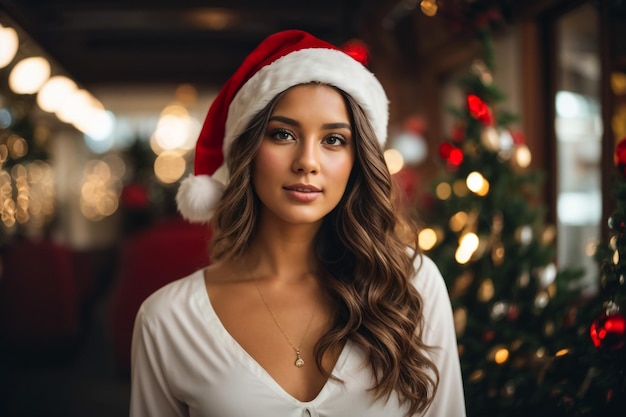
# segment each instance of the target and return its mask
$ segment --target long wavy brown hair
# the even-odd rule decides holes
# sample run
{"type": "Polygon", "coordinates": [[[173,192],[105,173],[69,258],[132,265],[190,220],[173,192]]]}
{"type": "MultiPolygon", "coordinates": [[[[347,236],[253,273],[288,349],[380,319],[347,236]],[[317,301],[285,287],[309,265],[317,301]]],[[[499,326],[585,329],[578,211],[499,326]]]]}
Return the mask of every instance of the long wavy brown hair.
{"type": "MultiPolygon", "coordinates": [[[[322,366],[323,354],[330,349],[339,349],[348,339],[361,346],[367,354],[375,382],[372,390],[376,398],[388,398],[395,391],[401,403],[408,405],[408,416],[426,410],[432,401],[439,382],[439,374],[434,364],[425,353],[430,349],[421,340],[423,325],[423,301],[410,280],[415,274],[415,257],[419,255],[415,239],[417,235],[415,226],[409,221],[400,217],[394,205],[394,186],[380,147],[368,119],[359,105],[346,93],[337,89],[344,98],[351,118],[356,156],[346,191],[339,203],[324,219],[315,239],[315,247],[322,285],[335,306],[333,325],[315,345],[316,364],[322,373],[332,379],[322,366]],[[407,226],[412,229],[413,243],[405,240],[407,226]]],[[[280,94],[255,116],[244,132],[234,141],[227,157],[231,179],[216,210],[213,221],[212,260],[237,259],[244,255],[255,232],[260,203],[253,189],[251,175],[253,162],[270,117],[280,94]]]]}

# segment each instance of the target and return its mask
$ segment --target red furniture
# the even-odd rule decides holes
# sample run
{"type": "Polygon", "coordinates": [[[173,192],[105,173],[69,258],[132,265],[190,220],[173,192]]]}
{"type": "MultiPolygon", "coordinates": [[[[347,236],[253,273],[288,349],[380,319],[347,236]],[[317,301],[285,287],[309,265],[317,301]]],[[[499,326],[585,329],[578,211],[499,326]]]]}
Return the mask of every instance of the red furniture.
{"type": "Polygon", "coordinates": [[[111,294],[108,316],[108,325],[113,345],[114,354],[121,373],[126,376],[130,369],[130,350],[134,320],[141,303],[152,293],[166,284],[189,274],[209,264],[208,247],[210,232],[207,226],[188,223],[178,217],[157,224],[131,236],[122,246],[118,273],[111,294]]]}
{"type": "Polygon", "coordinates": [[[71,252],[66,248],[49,240],[21,240],[2,250],[0,262],[0,343],[3,349],[19,354],[35,353],[39,358],[48,353],[65,349],[76,341],[80,331],[79,302],[75,279],[71,252]]]}

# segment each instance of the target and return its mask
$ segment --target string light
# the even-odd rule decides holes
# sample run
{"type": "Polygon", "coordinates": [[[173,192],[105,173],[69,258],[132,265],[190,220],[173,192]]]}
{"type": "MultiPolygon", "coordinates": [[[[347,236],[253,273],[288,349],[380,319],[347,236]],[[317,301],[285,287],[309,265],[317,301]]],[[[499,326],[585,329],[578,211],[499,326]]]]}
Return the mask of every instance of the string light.
{"type": "Polygon", "coordinates": [[[495,290],[493,282],[490,278],[486,278],[481,284],[478,290],[478,300],[482,302],[486,302],[490,300],[495,295],[495,290]]]}
{"type": "Polygon", "coordinates": [[[441,200],[446,200],[451,197],[452,190],[451,185],[445,182],[441,182],[436,186],[435,193],[437,197],[441,200]]]}
{"type": "Polygon", "coordinates": [[[489,190],[489,183],[478,171],[472,171],[466,178],[466,184],[468,189],[476,194],[480,196],[486,196],[489,190]]]}
{"type": "Polygon", "coordinates": [[[526,168],[531,164],[532,156],[530,150],[526,145],[520,145],[515,148],[514,153],[513,160],[518,167],[522,168],[526,168]]]}
{"type": "Polygon", "coordinates": [[[164,151],[156,157],[154,164],[154,171],[157,179],[163,183],[168,184],[174,183],[181,178],[185,171],[186,167],[186,162],[183,156],[179,152],[173,151],[164,151]]]}
{"type": "Polygon", "coordinates": [[[44,85],[42,86],[37,95],[37,103],[42,110],[53,113],[60,109],[62,105],[73,92],[77,90],[76,83],[67,77],[62,75],[57,75],[48,79],[44,85]]]}
{"type": "Polygon", "coordinates": [[[119,196],[121,193],[121,180],[118,175],[105,160],[91,160],[86,163],[84,170],[84,175],[81,188],[80,197],[80,209],[82,214],[88,219],[94,221],[98,221],[115,213],[119,206],[119,196]]]}
{"type": "Polygon", "coordinates": [[[478,236],[474,233],[466,233],[461,236],[458,247],[455,254],[455,260],[460,264],[464,264],[469,261],[479,245],[479,240],[478,236]]]}
{"type": "Polygon", "coordinates": [[[419,246],[422,250],[427,251],[433,248],[438,242],[438,238],[437,234],[434,229],[430,228],[424,228],[419,232],[418,237],[418,242],[419,246]]]}
{"type": "Polygon", "coordinates": [[[567,355],[569,352],[569,350],[565,348],[564,349],[560,349],[560,350],[556,352],[555,357],[559,357],[567,355]]]}
{"type": "Polygon", "coordinates": [[[466,182],[460,179],[454,182],[452,186],[454,194],[459,197],[463,197],[467,195],[469,190],[467,187],[466,182]]]}
{"type": "Polygon", "coordinates": [[[454,232],[458,232],[462,230],[466,226],[469,217],[467,213],[463,211],[459,211],[450,218],[449,223],[450,230],[454,232]]]}
{"type": "Polygon", "coordinates": [[[14,58],[17,52],[19,45],[19,39],[16,31],[12,28],[6,27],[2,27],[0,24],[0,45],[2,45],[2,48],[0,48],[0,68],[3,68],[10,64],[14,58]]]}
{"type": "Polygon", "coordinates": [[[422,0],[420,4],[421,9],[422,11],[425,15],[430,17],[435,16],[438,10],[438,6],[435,0],[422,0]]]}
{"type": "Polygon", "coordinates": [[[495,351],[494,356],[494,361],[498,364],[502,364],[506,362],[508,360],[509,356],[509,351],[505,348],[500,348],[495,351]]]}
{"type": "Polygon", "coordinates": [[[9,85],[12,91],[17,94],[30,94],[37,93],[50,76],[51,69],[50,65],[46,59],[42,57],[30,57],[22,60],[13,67],[9,76],[9,85]]]}

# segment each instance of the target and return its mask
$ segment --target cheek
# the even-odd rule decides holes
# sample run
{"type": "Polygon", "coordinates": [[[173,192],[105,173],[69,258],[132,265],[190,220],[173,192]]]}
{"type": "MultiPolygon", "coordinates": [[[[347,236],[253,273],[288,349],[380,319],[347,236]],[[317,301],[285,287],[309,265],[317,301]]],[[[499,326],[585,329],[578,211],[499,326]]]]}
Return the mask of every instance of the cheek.
{"type": "Polygon", "coordinates": [[[284,163],[285,158],[276,152],[269,151],[267,147],[261,146],[255,158],[253,171],[255,177],[260,176],[264,176],[271,175],[271,173],[276,171],[276,167],[277,167],[282,163],[284,163]]]}
{"type": "Polygon", "coordinates": [[[352,155],[344,155],[340,158],[335,160],[329,164],[330,170],[334,178],[343,180],[341,182],[347,183],[349,177],[353,167],[354,159],[352,155]]]}

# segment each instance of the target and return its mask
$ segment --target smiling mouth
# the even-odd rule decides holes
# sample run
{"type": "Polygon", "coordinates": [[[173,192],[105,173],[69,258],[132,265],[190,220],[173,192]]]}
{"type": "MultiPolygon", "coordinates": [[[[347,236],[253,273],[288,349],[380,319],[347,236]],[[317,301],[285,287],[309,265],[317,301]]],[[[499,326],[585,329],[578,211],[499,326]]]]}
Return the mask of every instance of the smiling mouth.
{"type": "Polygon", "coordinates": [[[298,185],[294,185],[283,187],[286,192],[289,198],[294,201],[301,203],[308,203],[312,202],[318,198],[321,194],[321,190],[313,186],[297,184],[298,185]]]}
{"type": "Polygon", "coordinates": [[[294,186],[288,186],[284,187],[285,190],[306,193],[314,193],[321,192],[321,190],[317,188],[312,186],[296,185],[294,186]]]}

